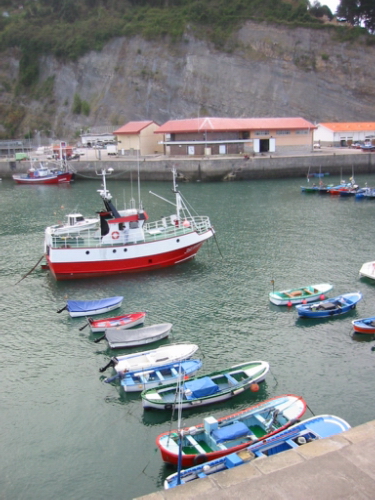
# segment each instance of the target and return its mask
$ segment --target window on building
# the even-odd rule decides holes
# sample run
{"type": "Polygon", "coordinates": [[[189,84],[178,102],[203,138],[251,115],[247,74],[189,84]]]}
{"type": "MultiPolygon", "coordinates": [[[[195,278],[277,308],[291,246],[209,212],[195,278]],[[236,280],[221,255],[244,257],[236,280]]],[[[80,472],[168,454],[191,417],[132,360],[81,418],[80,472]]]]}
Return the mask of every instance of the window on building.
{"type": "Polygon", "coordinates": [[[279,135],[290,135],[291,133],[291,131],[289,130],[280,130],[276,131],[276,134],[279,135]]]}
{"type": "Polygon", "coordinates": [[[302,130],[297,130],[294,132],[298,135],[306,135],[310,132],[306,129],[300,129],[302,130]]]}
{"type": "Polygon", "coordinates": [[[263,131],[255,131],[255,134],[253,135],[265,136],[270,135],[270,132],[265,130],[263,131]]]}

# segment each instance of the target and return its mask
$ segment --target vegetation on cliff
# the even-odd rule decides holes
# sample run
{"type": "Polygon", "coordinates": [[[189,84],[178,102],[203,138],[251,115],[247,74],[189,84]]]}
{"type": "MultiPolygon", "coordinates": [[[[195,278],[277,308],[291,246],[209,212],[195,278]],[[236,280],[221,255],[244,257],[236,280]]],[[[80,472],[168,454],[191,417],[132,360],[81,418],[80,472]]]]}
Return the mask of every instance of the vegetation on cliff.
{"type": "Polygon", "coordinates": [[[196,30],[199,36],[205,36],[215,43],[218,48],[224,48],[230,34],[247,19],[265,20],[282,23],[294,23],[308,26],[317,25],[321,22],[309,12],[306,0],[224,0],[36,0],[27,0],[21,5],[13,0],[3,0],[3,15],[0,19],[0,51],[13,46],[21,49],[20,83],[27,87],[38,79],[38,56],[42,54],[52,54],[58,58],[66,60],[74,60],[91,50],[101,50],[104,44],[114,37],[139,35],[148,39],[156,39],[162,36],[169,36],[171,40],[181,39],[187,25],[196,30]]]}
{"type": "MultiPolygon", "coordinates": [[[[39,81],[39,56],[51,54],[62,62],[74,61],[88,52],[94,50],[100,51],[106,43],[115,37],[131,37],[137,35],[149,40],[164,38],[172,42],[183,41],[187,29],[197,37],[207,39],[223,52],[234,50],[231,36],[246,20],[265,21],[291,26],[301,26],[311,28],[326,28],[322,16],[332,20],[332,14],[328,7],[317,2],[311,5],[308,0],[226,0],[26,0],[22,3],[14,0],[3,0],[0,21],[0,52],[13,48],[19,61],[18,81],[11,83],[7,81],[0,82],[5,92],[12,94],[13,102],[3,109],[5,136],[16,136],[25,111],[18,103],[17,95],[29,96],[36,100],[42,100],[53,96],[53,78],[43,82],[39,81]]],[[[360,25],[364,18],[357,6],[372,0],[341,0],[342,8],[354,25],[360,25]]],[[[368,32],[362,28],[338,28],[336,35],[339,40],[351,39],[368,32]]],[[[75,94],[73,113],[89,115],[91,106],[75,94]]],[[[47,123],[44,128],[50,128],[47,123]]],[[[328,28],[334,30],[333,25],[328,28]]]]}

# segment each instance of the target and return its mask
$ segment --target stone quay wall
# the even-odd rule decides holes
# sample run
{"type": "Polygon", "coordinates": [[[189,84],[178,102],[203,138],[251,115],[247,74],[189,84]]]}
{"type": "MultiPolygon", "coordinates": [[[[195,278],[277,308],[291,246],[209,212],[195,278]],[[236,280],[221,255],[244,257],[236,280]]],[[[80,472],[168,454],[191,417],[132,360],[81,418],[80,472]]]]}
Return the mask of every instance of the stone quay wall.
{"type": "MultiPolygon", "coordinates": [[[[156,156],[137,159],[116,157],[112,159],[99,160],[95,159],[91,160],[83,159],[69,162],[76,173],[76,180],[93,179],[103,169],[113,168],[113,174],[117,179],[128,180],[139,172],[140,180],[161,181],[171,181],[171,168],[176,168],[181,180],[192,181],[216,181],[230,180],[235,181],[257,179],[272,179],[306,177],[308,173],[325,173],[342,176],[347,180],[351,175],[375,173],[375,153],[366,153],[359,151],[344,153],[339,149],[335,152],[326,153],[322,152],[301,156],[275,156],[271,155],[251,157],[203,157],[197,158],[156,156]]],[[[12,178],[13,174],[26,173],[30,165],[29,161],[14,161],[2,160],[0,164],[0,175],[3,179],[12,178]]]]}

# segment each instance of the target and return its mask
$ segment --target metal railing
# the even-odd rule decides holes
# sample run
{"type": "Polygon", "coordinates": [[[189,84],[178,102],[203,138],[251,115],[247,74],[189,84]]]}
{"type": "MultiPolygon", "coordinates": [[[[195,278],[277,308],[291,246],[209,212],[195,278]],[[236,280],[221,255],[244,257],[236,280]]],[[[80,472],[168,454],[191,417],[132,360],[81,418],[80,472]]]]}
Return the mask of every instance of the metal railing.
{"type": "Polygon", "coordinates": [[[193,232],[200,234],[207,232],[212,227],[208,216],[202,216],[190,217],[175,223],[172,216],[153,222],[144,224],[143,231],[138,233],[140,236],[135,240],[125,241],[117,240],[102,242],[102,238],[98,234],[98,230],[84,230],[81,232],[73,234],[67,234],[63,236],[49,235],[48,244],[53,248],[78,248],[106,246],[113,247],[123,246],[125,244],[133,244],[156,241],[168,238],[176,237],[193,232]]]}

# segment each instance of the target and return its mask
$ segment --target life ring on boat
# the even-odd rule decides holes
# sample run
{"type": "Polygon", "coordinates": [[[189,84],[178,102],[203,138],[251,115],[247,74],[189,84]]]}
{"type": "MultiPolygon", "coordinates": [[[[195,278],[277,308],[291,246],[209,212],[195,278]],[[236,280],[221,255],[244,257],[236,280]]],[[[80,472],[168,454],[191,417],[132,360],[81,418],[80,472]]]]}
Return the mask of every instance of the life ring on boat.
{"type": "Polygon", "coordinates": [[[117,240],[119,237],[119,233],[118,231],[114,231],[112,234],[112,239],[117,240]]]}
{"type": "Polygon", "coordinates": [[[200,455],[195,456],[193,460],[193,465],[199,465],[207,462],[207,455],[203,454],[198,454],[200,455]]]}

